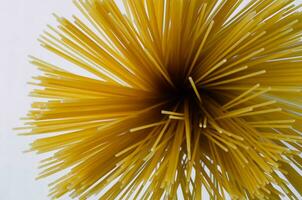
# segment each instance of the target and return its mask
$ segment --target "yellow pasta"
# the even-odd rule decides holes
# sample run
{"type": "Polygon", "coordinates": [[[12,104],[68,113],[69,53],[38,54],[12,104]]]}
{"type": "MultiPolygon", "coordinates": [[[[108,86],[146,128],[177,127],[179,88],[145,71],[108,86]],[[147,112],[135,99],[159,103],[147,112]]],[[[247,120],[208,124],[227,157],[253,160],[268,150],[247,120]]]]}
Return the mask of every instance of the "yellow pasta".
{"type": "Polygon", "coordinates": [[[41,162],[41,173],[38,178],[43,178],[63,171],[66,173],[50,184],[50,195],[54,200],[68,193],[71,198],[87,199],[97,194],[100,199],[173,199],[201,199],[205,189],[212,199],[225,199],[228,194],[233,199],[300,199],[302,194],[302,158],[302,42],[302,13],[298,11],[301,5],[296,5],[293,0],[252,0],[245,4],[243,0],[123,0],[123,9],[113,0],[73,0],[76,6],[90,24],[86,23],[76,16],[71,20],[55,15],[59,25],[55,27],[49,26],[39,40],[45,49],[88,73],[83,75],[31,56],[31,61],[42,73],[30,82],[35,88],[30,95],[37,99],[25,118],[25,126],[17,130],[23,135],[40,136],[31,145],[30,151],[52,155],[41,162]]]}

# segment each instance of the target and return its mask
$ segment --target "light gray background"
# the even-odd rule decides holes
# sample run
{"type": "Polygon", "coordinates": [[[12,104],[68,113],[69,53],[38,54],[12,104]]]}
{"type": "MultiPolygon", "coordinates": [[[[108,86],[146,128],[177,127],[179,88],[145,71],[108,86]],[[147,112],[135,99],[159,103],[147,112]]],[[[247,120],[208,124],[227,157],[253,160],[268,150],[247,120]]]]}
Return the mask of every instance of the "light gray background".
{"type": "MultiPolygon", "coordinates": [[[[39,159],[40,160],[46,156],[38,156],[31,153],[25,154],[21,152],[28,148],[28,144],[32,141],[33,138],[17,136],[11,128],[23,125],[19,122],[19,118],[24,116],[29,108],[32,99],[27,96],[31,88],[26,84],[37,71],[32,65],[28,64],[27,54],[32,54],[43,58],[46,54],[39,45],[36,39],[46,26],[46,24],[55,22],[54,16],[50,15],[54,12],[62,16],[70,17],[73,14],[79,13],[73,4],[71,0],[0,0],[0,99],[0,200],[47,200],[48,189],[47,185],[51,179],[36,181],[34,180],[38,172],[37,168],[39,159]]],[[[297,0],[296,2],[302,3],[302,0],[297,0]]],[[[61,199],[70,199],[67,197],[61,199]]]]}

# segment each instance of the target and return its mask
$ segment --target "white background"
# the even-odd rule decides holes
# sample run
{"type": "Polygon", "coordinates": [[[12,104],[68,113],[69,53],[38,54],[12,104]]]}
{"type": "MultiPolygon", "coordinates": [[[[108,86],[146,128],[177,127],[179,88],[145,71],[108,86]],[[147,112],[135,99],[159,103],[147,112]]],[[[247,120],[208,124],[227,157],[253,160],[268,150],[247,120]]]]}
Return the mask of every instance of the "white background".
{"type": "MultiPolygon", "coordinates": [[[[71,0],[0,0],[0,99],[0,200],[47,200],[48,189],[47,186],[49,180],[34,181],[38,172],[37,168],[38,162],[43,156],[38,156],[31,153],[25,154],[21,152],[28,148],[28,144],[33,140],[29,137],[17,136],[15,131],[11,129],[22,125],[19,118],[24,116],[29,108],[32,99],[27,96],[31,88],[26,84],[37,71],[33,66],[28,63],[28,53],[42,58],[45,53],[39,45],[36,39],[48,23],[53,23],[55,20],[51,14],[54,12],[60,15],[68,18],[73,14],[79,13],[73,5],[71,0]]],[[[296,1],[302,3],[302,0],[296,1]]],[[[61,198],[65,200],[70,198],[61,198]]]]}

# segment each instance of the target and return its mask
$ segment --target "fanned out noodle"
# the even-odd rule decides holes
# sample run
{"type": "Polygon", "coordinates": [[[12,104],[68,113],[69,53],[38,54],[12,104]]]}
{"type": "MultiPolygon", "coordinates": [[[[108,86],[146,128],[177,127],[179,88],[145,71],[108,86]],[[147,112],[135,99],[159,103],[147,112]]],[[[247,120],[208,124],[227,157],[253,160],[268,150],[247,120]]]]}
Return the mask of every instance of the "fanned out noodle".
{"type": "Polygon", "coordinates": [[[86,24],[78,16],[71,20],[56,15],[59,27],[50,27],[39,39],[43,47],[81,69],[92,74],[94,78],[77,74],[34,57],[30,61],[44,73],[34,78],[35,89],[30,95],[38,98],[26,118],[25,135],[42,135],[31,144],[31,150],[41,153],[52,152],[52,156],[42,161],[42,171],[38,178],[43,178],[67,169],[66,174],[51,184],[50,196],[55,199],[67,194],[73,198],[86,199],[101,193],[100,199],[178,199],[182,196],[186,199],[201,199],[204,189],[214,199],[225,199],[227,194],[233,199],[300,199],[302,192],[302,178],[298,171],[302,168],[301,152],[302,148],[302,49],[301,40],[302,30],[300,6],[294,4],[293,0],[254,0],[243,6],[243,0],[123,0],[124,12],[120,9],[114,0],[74,0],[75,4],[90,23],[86,24]]]}

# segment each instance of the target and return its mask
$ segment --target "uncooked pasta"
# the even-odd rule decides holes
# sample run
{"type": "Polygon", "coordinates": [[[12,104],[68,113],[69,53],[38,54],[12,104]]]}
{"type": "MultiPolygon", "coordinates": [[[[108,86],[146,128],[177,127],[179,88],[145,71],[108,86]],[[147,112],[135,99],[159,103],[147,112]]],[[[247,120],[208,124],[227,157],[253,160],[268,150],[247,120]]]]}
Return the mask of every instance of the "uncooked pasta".
{"type": "Polygon", "coordinates": [[[226,199],[228,195],[233,199],[299,199],[302,192],[302,178],[300,174],[302,167],[301,153],[302,149],[302,49],[301,40],[302,30],[300,6],[295,4],[293,0],[254,0],[245,5],[243,0],[123,0],[123,8],[115,0],[74,0],[86,21],[76,16],[70,19],[55,15],[59,26],[49,26],[39,39],[43,47],[76,68],[86,71],[89,75],[73,72],[52,61],[31,57],[31,61],[42,73],[30,82],[35,88],[30,95],[36,99],[26,118],[25,127],[21,129],[24,135],[38,136],[29,149],[38,153],[46,153],[49,157],[41,161],[41,172],[38,179],[64,172],[59,178],[50,184],[50,196],[55,199],[67,194],[72,198],[87,199],[95,195],[102,199],[201,199],[205,190],[211,199],[226,199]]]}

